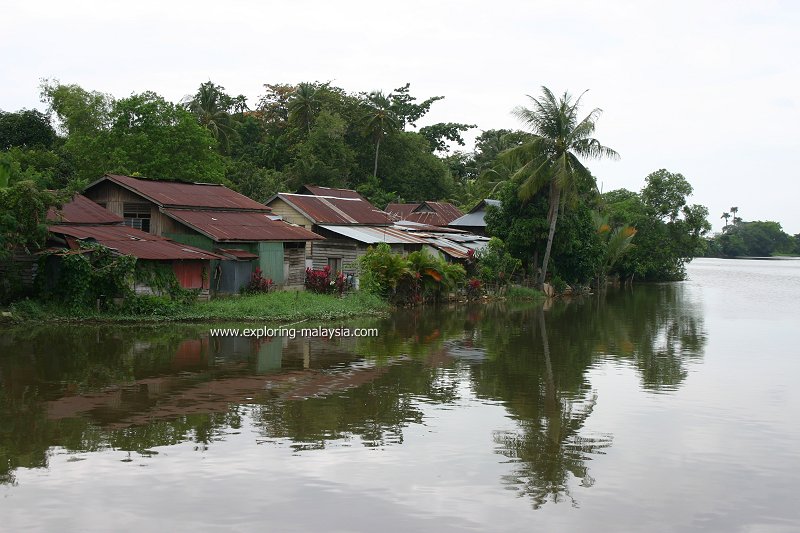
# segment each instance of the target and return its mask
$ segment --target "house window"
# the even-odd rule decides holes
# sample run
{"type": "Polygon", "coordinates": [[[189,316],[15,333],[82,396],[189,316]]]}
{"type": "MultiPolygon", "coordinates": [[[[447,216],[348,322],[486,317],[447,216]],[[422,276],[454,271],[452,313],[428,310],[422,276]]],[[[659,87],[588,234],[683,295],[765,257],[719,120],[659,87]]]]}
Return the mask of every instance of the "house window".
{"type": "Polygon", "coordinates": [[[328,265],[333,273],[337,273],[342,271],[342,258],[328,258],[328,265]]]}
{"type": "Polygon", "coordinates": [[[151,211],[150,204],[142,203],[123,203],[123,211],[124,225],[141,230],[146,232],[150,232],[150,227],[151,211]]]}

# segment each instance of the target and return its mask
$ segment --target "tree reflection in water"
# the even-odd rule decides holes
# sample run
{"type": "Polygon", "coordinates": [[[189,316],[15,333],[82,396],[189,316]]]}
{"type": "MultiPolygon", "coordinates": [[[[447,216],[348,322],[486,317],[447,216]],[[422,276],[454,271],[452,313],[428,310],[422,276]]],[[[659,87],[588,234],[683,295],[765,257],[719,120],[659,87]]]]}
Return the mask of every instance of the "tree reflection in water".
{"type": "Polygon", "coordinates": [[[706,337],[699,309],[678,284],[641,287],[548,306],[507,303],[407,310],[363,326],[380,328],[380,337],[331,341],[297,339],[293,341],[209,338],[207,326],[175,326],[168,328],[129,329],[91,326],[6,331],[0,340],[0,483],[13,484],[17,467],[44,467],[54,446],[75,452],[114,449],[148,455],[154,447],[192,441],[201,451],[247,423],[255,427],[261,442],[284,440],[295,450],[324,450],[333,443],[353,442],[376,447],[402,445],[405,427],[424,422],[425,404],[458,405],[466,393],[494,404],[501,402],[516,428],[494,432],[495,451],[507,459],[510,471],[501,481],[539,506],[549,501],[573,500],[569,487],[594,484],[586,462],[612,444],[611,435],[588,432],[585,425],[599,399],[588,377],[592,366],[616,361],[636,368],[644,389],[666,393],[679,387],[688,374],[687,362],[702,356],[706,337]]]}
{"type": "Polygon", "coordinates": [[[684,293],[681,285],[653,285],[567,302],[556,302],[548,309],[520,310],[510,316],[504,310],[494,319],[490,307],[481,323],[482,342],[489,356],[486,362],[473,368],[474,387],[479,396],[503,401],[519,427],[514,431],[498,431],[494,436],[498,453],[509,458],[514,470],[502,480],[511,488],[530,497],[534,506],[538,508],[549,500],[556,502],[567,499],[577,506],[568,489],[573,479],[583,487],[594,483],[586,462],[612,444],[612,435],[587,433],[583,428],[599,398],[586,377],[592,365],[622,360],[638,369],[644,389],[665,393],[677,389],[687,376],[687,362],[702,356],[706,338],[699,308],[684,293]]]}

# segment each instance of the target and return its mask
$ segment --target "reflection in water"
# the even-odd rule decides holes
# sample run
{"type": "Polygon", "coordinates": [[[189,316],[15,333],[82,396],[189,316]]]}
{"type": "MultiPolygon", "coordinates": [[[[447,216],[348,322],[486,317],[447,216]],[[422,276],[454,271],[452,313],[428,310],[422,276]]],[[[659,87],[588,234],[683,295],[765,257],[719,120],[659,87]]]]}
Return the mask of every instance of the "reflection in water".
{"type": "Polygon", "coordinates": [[[548,501],[573,500],[569,489],[573,479],[585,487],[594,484],[586,461],[612,444],[611,435],[586,432],[584,426],[598,400],[587,375],[592,366],[609,361],[625,362],[638,370],[644,388],[659,392],[675,390],[687,376],[687,362],[702,355],[705,338],[700,312],[678,284],[637,288],[569,302],[558,302],[546,309],[530,305],[485,305],[397,312],[393,317],[363,324],[380,329],[380,337],[359,339],[210,338],[206,327],[173,325],[168,328],[52,327],[40,330],[7,330],[0,340],[0,481],[14,485],[16,469],[45,467],[55,446],[78,453],[112,449],[147,455],[156,453],[153,448],[191,441],[200,452],[246,425],[257,427],[258,443],[285,442],[295,451],[315,450],[320,453],[332,446],[388,447],[403,444],[407,426],[424,424],[428,405],[461,409],[471,400],[501,405],[516,427],[494,431],[495,451],[510,463],[502,482],[530,498],[535,508],[548,501]]]}

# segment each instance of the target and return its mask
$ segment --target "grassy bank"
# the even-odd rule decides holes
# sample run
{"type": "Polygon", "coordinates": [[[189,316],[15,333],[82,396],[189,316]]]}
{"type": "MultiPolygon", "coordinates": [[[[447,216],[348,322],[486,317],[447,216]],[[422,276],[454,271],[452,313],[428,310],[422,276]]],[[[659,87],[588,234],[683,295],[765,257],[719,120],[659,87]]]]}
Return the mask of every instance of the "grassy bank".
{"type": "Polygon", "coordinates": [[[516,285],[510,285],[506,288],[505,295],[506,299],[511,300],[523,300],[538,301],[545,300],[546,298],[545,294],[539,290],[527,287],[516,285]]]}
{"type": "Polygon", "coordinates": [[[131,299],[123,306],[117,309],[105,311],[86,309],[75,309],[59,303],[25,300],[11,306],[12,320],[16,322],[34,321],[115,322],[150,322],[173,321],[196,322],[231,321],[263,321],[288,322],[306,319],[336,319],[387,312],[390,306],[376,296],[361,292],[354,292],[342,298],[301,291],[293,292],[275,292],[267,294],[215,299],[210,301],[184,304],[160,298],[140,297],[131,299]]]}

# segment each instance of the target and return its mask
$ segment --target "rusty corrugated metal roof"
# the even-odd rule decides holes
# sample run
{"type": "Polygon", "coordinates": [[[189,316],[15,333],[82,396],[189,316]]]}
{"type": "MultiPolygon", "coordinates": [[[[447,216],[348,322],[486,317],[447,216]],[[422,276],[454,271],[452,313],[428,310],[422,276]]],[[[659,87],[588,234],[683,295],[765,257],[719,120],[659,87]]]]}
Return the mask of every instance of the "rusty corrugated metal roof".
{"type": "Polygon", "coordinates": [[[108,174],[88,187],[88,189],[105,180],[114,182],[144,197],[161,206],[176,207],[190,207],[224,209],[243,209],[259,211],[270,211],[270,208],[222,185],[217,184],[193,183],[144,179],[127,176],[108,174]]]}
{"type": "Polygon", "coordinates": [[[403,220],[436,226],[445,226],[452,221],[464,215],[456,206],[446,202],[425,201],[420,203],[412,203],[400,204],[396,203],[387,205],[387,211],[403,220]]]}
{"type": "Polygon", "coordinates": [[[75,194],[71,201],[63,205],[60,209],[52,208],[47,212],[47,222],[60,224],[64,223],[77,224],[118,224],[122,223],[123,219],[80,194],[75,194]]]}
{"type": "Polygon", "coordinates": [[[297,194],[309,194],[319,196],[327,196],[341,198],[348,198],[365,199],[364,197],[354,190],[318,186],[314,185],[305,185],[298,190],[297,194]]]}
{"type": "Polygon", "coordinates": [[[273,220],[270,213],[241,211],[189,210],[175,209],[161,209],[166,215],[200,232],[216,241],[299,241],[320,240],[322,237],[304,228],[292,225],[282,220],[273,220]]]}
{"type": "Polygon", "coordinates": [[[234,249],[228,248],[229,249],[219,248],[214,251],[222,254],[229,255],[237,259],[248,260],[253,259],[257,259],[259,255],[240,249],[234,249]]]}
{"type": "Polygon", "coordinates": [[[379,210],[362,198],[343,198],[327,196],[318,196],[283,193],[276,195],[299,211],[316,224],[369,225],[391,224],[391,218],[386,212],[379,210]]]}
{"type": "Polygon", "coordinates": [[[160,260],[191,259],[201,260],[216,259],[226,259],[221,256],[198,248],[182,244],[126,226],[108,225],[56,225],[48,227],[51,233],[74,237],[80,240],[90,239],[123,255],[131,255],[140,259],[160,260]]]}
{"type": "Polygon", "coordinates": [[[401,220],[403,220],[414,211],[414,209],[420,206],[420,203],[389,203],[386,207],[385,211],[401,220]]]}

